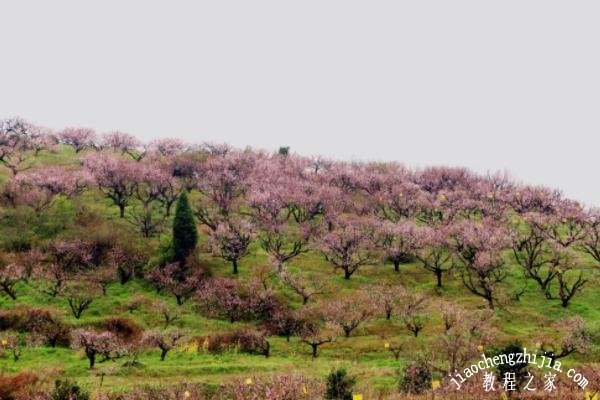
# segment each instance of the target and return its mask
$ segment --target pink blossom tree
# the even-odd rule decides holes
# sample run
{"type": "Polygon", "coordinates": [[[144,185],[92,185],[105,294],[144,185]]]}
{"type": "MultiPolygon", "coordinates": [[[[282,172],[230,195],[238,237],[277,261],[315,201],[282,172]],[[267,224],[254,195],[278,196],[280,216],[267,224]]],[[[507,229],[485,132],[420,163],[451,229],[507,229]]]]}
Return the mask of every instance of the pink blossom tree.
{"type": "Polygon", "coordinates": [[[542,219],[546,217],[536,212],[528,212],[521,218],[514,219],[511,228],[511,236],[513,253],[516,261],[524,269],[527,278],[531,279],[538,283],[542,291],[545,293],[551,283],[556,277],[556,271],[552,265],[552,246],[548,241],[546,235],[541,230],[537,228],[543,222],[536,222],[532,223],[532,220],[542,219]]]}
{"type": "Polygon", "coordinates": [[[276,266],[278,272],[281,276],[284,270],[284,265],[292,259],[307,251],[307,246],[309,238],[310,225],[306,224],[294,224],[289,220],[290,214],[285,201],[279,194],[274,186],[263,186],[260,190],[255,187],[249,195],[249,203],[253,211],[253,216],[259,228],[259,231],[257,236],[262,247],[276,266]]]}
{"type": "Polygon", "coordinates": [[[162,267],[158,267],[149,274],[149,279],[154,282],[157,287],[168,292],[175,297],[178,305],[182,305],[193,296],[196,291],[201,287],[204,277],[201,272],[187,273],[183,270],[179,263],[172,263],[162,267]]]}
{"type": "Polygon", "coordinates": [[[546,289],[546,297],[549,299],[560,299],[562,307],[566,308],[574,296],[581,291],[583,287],[589,280],[584,277],[583,270],[579,266],[581,262],[577,254],[571,249],[566,249],[557,244],[553,248],[549,269],[555,274],[558,288],[554,290],[553,284],[549,284],[546,289]]]}
{"type": "Polygon", "coordinates": [[[349,337],[354,330],[360,325],[372,317],[374,310],[374,306],[369,296],[363,292],[359,292],[354,294],[340,297],[333,300],[324,305],[324,316],[325,320],[340,327],[344,333],[345,337],[349,337]]]}
{"type": "Polygon", "coordinates": [[[390,320],[393,314],[398,311],[401,305],[401,302],[405,293],[405,289],[399,285],[393,285],[389,283],[383,283],[375,286],[368,292],[371,299],[372,304],[376,307],[383,309],[386,319],[390,320]]]}
{"type": "Polygon", "coordinates": [[[94,130],[89,128],[75,127],[70,127],[64,129],[58,133],[58,138],[61,143],[71,146],[77,154],[87,148],[92,148],[96,147],[96,142],[97,136],[94,130]]]}
{"type": "Polygon", "coordinates": [[[292,274],[286,271],[283,275],[283,282],[295,293],[301,297],[303,305],[306,305],[310,300],[316,296],[325,294],[330,290],[326,281],[316,276],[312,276],[300,273],[292,274]]]}
{"type": "Polygon", "coordinates": [[[338,219],[333,229],[323,235],[318,246],[325,257],[325,259],[333,265],[335,269],[340,269],[344,271],[344,278],[348,279],[361,267],[376,261],[373,239],[373,224],[363,219],[345,216],[338,219]]]}
{"type": "Polygon", "coordinates": [[[9,297],[13,300],[16,300],[17,294],[15,286],[26,278],[25,269],[22,265],[14,262],[10,262],[6,260],[0,260],[0,289],[9,297]]]}
{"type": "Polygon", "coordinates": [[[125,210],[134,194],[139,182],[139,168],[136,162],[104,153],[95,153],[86,156],[83,160],[83,164],[92,177],[99,188],[119,209],[119,214],[121,218],[125,218],[125,210]]]}
{"type": "Polygon", "coordinates": [[[248,255],[253,232],[253,228],[249,222],[245,220],[236,220],[230,219],[225,223],[220,223],[215,231],[211,233],[211,243],[219,256],[225,260],[232,263],[234,275],[238,273],[238,264],[239,260],[248,255]]]}
{"type": "Polygon", "coordinates": [[[45,263],[41,265],[38,271],[39,276],[51,282],[49,287],[45,288],[43,292],[52,297],[55,297],[63,293],[67,280],[72,276],[83,271],[92,264],[92,250],[90,244],[78,239],[69,241],[65,240],[55,240],[50,243],[45,250],[46,256],[45,263]]]}
{"type": "Polygon", "coordinates": [[[58,197],[62,196],[69,198],[79,194],[85,190],[89,183],[89,178],[83,171],[67,169],[59,166],[48,166],[20,174],[16,176],[11,180],[7,189],[15,204],[23,204],[32,207],[38,214],[50,207],[58,197]]]}
{"type": "Polygon", "coordinates": [[[383,251],[387,259],[393,263],[395,272],[399,272],[399,267],[402,262],[407,262],[414,254],[417,247],[417,226],[411,221],[406,221],[395,223],[386,221],[377,226],[378,245],[383,251]]]}
{"type": "Polygon", "coordinates": [[[583,250],[591,256],[596,262],[600,263],[600,209],[593,209],[588,211],[585,221],[585,233],[581,240],[581,246],[583,250]]]}
{"type": "Polygon", "coordinates": [[[428,317],[426,311],[426,307],[429,299],[425,293],[417,293],[410,291],[404,291],[402,294],[400,310],[400,314],[406,328],[416,337],[423,330],[428,317]]]}
{"type": "Polygon", "coordinates": [[[181,152],[186,148],[186,144],[182,140],[175,138],[163,138],[152,141],[149,145],[149,150],[154,153],[164,157],[174,155],[181,152]]]}
{"type": "Polygon", "coordinates": [[[20,118],[10,118],[8,119],[0,120],[0,164],[9,169],[13,176],[30,167],[27,162],[30,158],[38,153],[45,147],[44,143],[49,134],[44,128],[38,127],[20,118]]]}
{"type": "Polygon", "coordinates": [[[196,216],[200,222],[215,231],[219,223],[228,219],[230,213],[234,213],[239,206],[244,195],[248,188],[249,179],[255,160],[254,155],[238,152],[229,152],[224,155],[211,157],[201,164],[197,173],[197,188],[202,195],[196,205],[196,216]]]}
{"type": "Polygon", "coordinates": [[[120,340],[112,333],[107,331],[103,332],[98,332],[82,329],[77,329],[72,332],[72,345],[74,349],[82,349],[88,359],[90,369],[94,369],[98,357],[102,357],[99,362],[103,362],[109,360],[123,357],[127,352],[120,340]]]}
{"type": "Polygon", "coordinates": [[[164,361],[167,355],[172,349],[176,347],[178,343],[184,336],[181,331],[176,330],[171,332],[163,333],[156,331],[148,331],[144,333],[142,340],[145,344],[153,347],[157,347],[161,350],[160,360],[164,361]]]}
{"type": "Polygon", "coordinates": [[[497,285],[505,279],[507,275],[503,267],[505,263],[501,253],[509,246],[508,236],[505,229],[490,220],[473,221],[469,220],[464,220],[455,224],[452,239],[454,252],[463,265],[461,275],[464,286],[472,293],[485,299],[490,309],[494,309],[494,297],[497,285]]]}
{"type": "Polygon", "coordinates": [[[130,134],[118,131],[106,132],[102,137],[101,144],[103,148],[108,148],[116,152],[120,152],[129,156],[136,161],[140,161],[146,155],[146,150],[142,144],[137,138],[130,134]]]}
{"type": "Polygon", "coordinates": [[[438,287],[442,287],[442,280],[443,274],[451,270],[454,266],[449,240],[449,228],[444,226],[437,226],[429,227],[419,227],[416,232],[417,240],[415,255],[425,269],[435,274],[438,287]]]}
{"type": "Polygon", "coordinates": [[[147,257],[143,252],[138,249],[121,245],[122,246],[114,246],[108,251],[107,258],[107,265],[110,269],[115,270],[121,284],[125,284],[135,277],[137,271],[141,270],[147,261],[147,257]]]}

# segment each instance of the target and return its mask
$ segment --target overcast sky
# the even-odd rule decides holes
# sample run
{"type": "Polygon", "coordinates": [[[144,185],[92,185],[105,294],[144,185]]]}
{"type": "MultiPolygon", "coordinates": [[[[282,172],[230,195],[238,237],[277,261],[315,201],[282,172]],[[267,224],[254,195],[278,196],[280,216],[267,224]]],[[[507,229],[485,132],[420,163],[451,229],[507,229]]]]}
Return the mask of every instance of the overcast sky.
{"type": "Polygon", "coordinates": [[[600,206],[599,162],[600,138],[600,1],[361,1],[171,1],[51,1],[3,0],[0,4],[0,118],[17,115],[52,128],[81,125],[103,130],[121,129],[144,139],[169,136],[199,142],[207,140],[266,149],[287,145],[295,152],[356,160],[397,160],[413,166],[440,165],[466,166],[481,172],[508,169],[518,180],[560,188],[569,196],[600,206]]]}

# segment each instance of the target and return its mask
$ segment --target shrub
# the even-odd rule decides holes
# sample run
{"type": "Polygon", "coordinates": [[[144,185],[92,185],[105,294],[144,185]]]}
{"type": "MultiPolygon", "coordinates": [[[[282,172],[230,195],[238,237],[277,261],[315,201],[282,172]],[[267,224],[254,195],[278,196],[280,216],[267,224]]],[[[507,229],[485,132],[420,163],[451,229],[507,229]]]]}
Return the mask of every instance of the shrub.
{"type": "Polygon", "coordinates": [[[120,339],[126,343],[130,343],[135,342],[140,339],[143,333],[143,329],[133,321],[126,318],[115,317],[106,319],[102,324],[101,328],[109,332],[113,333],[116,337],[120,339]]]}
{"type": "Polygon", "coordinates": [[[243,330],[221,334],[210,337],[197,338],[198,349],[204,349],[211,353],[219,353],[237,348],[243,353],[263,355],[267,358],[270,354],[270,344],[263,333],[251,330],[243,330]]]}
{"type": "MultiPolygon", "coordinates": [[[[515,381],[519,387],[523,384],[526,378],[526,373],[528,369],[528,365],[525,361],[521,363],[516,363],[512,366],[508,363],[498,365],[497,370],[497,379],[501,381],[504,377],[506,373],[514,373],[515,381]]],[[[504,348],[496,350],[492,355],[493,356],[507,355],[508,358],[510,354],[517,354],[522,352],[523,348],[522,344],[517,342],[506,345],[504,348]]]]}
{"type": "Polygon", "coordinates": [[[404,370],[399,372],[399,390],[402,392],[412,394],[421,394],[430,389],[431,389],[432,376],[430,368],[422,361],[416,361],[404,368],[404,370]]]}
{"type": "Polygon", "coordinates": [[[237,400],[254,399],[283,400],[293,400],[316,399],[323,398],[323,392],[322,385],[319,381],[310,380],[302,376],[294,375],[279,375],[281,376],[239,379],[228,385],[222,390],[221,398],[237,400]]]}
{"type": "Polygon", "coordinates": [[[326,383],[326,388],[324,398],[328,400],[352,400],[352,393],[356,380],[354,377],[348,377],[345,369],[341,368],[340,369],[334,370],[327,376],[326,383]]]}
{"type": "Polygon", "coordinates": [[[89,400],[90,398],[89,394],[78,386],[76,382],[68,380],[56,380],[54,389],[52,393],[52,400],[89,400]]]}
{"type": "Polygon", "coordinates": [[[13,376],[0,375],[0,399],[5,400],[11,400],[19,398],[27,392],[38,380],[37,376],[31,373],[23,372],[13,376]]]}

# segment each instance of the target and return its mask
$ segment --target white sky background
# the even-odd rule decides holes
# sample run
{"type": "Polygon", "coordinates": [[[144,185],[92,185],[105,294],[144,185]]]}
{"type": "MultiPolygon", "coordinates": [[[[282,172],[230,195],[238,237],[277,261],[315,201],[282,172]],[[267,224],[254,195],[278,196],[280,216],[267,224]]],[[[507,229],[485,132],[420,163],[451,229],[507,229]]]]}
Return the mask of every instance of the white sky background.
{"type": "Polygon", "coordinates": [[[441,165],[467,166],[480,172],[508,169],[518,180],[561,188],[567,195],[600,206],[599,162],[600,116],[600,3],[595,1],[361,1],[167,1],[49,1],[3,0],[0,4],[0,118],[17,115],[53,128],[82,125],[104,130],[121,129],[144,139],[171,136],[197,142],[214,141],[272,150],[283,144],[304,155],[319,154],[340,159],[395,160],[414,166],[441,165]]]}

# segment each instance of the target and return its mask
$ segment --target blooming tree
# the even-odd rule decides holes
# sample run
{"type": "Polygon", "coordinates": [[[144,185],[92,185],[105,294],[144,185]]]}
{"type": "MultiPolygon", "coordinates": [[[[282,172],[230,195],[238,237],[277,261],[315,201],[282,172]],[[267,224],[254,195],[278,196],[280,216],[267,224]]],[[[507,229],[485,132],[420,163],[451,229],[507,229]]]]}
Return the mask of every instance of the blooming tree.
{"type": "Polygon", "coordinates": [[[549,299],[560,299],[562,307],[566,308],[574,296],[581,291],[583,287],[588,281],[584,276],[583,271],[577,268],[580,261],[576,254],[572,250],[563,248],[555,245],[549,268],[556,275],[557,291],[550,284],[546,289],[546,297],[549,299]]]}
{"type": "Polygon", "coordinates": [[[70,127],[64,129],[58,133],[58,138],[61,143],[71,146],[77,154],[87,148],[92,148],[96,146],[96,142],[97,136],[93,129],[77,127],[70,127]]]}
{"type": "Polygon", "coordinates": [[[72,332],[72,345],[74,349],[83,349],[88,360],[90,369],[94,368],[98,357],[102,357],[99,362],[103,362],[108,360],[122,357],[126,354],[126,350],[120,340],[111,332],[96,332],[91,330],[77,329],[72,332]]]}
{"type": "Polygon", "coordinates": [[[332,230],[324,234],[318,245],[326,260],[332,264],[335,269],[340,269],[344,271],[344,278],[349,279],[361,266],[372,263],[376,261],[375,255],[373,249],[373,226],[367,221],[349,217],[340,217],[332,230]]]}
{"type": "Polygon", "coordinates": [[[435,274],[438,287],[442,287],[442,278],[443,274],[451,270],[454,266],[449,240],[449,228],[445,226],[437,226],[429,227],[419,227],[416,233],[416,249],[414,253],[417,258],[425,269],[435,274]]]}
{"type": "Polygon", "coordinates": [[[383,251],[387,259],[393,263],[395,272],[399,272],[400,263],[405,262],[414,254],[417,247],[417,226],[411,221],[404,221],[399,223],[385,222],[378,226],[378,244],[383,251]]]}
{"type": "Polygon", "coordinates": [[[344,333],[345,337],[349,337],[354,330],[362,323],[371,318],[374,312],[374,307],[369,296],[365,293],[359,293],[346,296],[340,297],[331,301],[324,305],[324,318],[331,323],[339,326],[344,333]]]}
{"type": "Polygon", "coordinates": [[[7,261],[9,260],[0,260],[0,290],[2,290],[4,294],[11,298],[12,300],[16,300],[17,294],[15,286],[26,278],[25,269],[23,266],[18,263],[7,261]]]}
{"type": "Polygon", "coordinates": [[[9,169],[13,176],[24,170],[29,168],[28,161],[31,157],[36,155],[43,149],[51,147],[51,135],[49,131],[41,127],[36,126],[20,118],[10,118],[8,119],[0,120],[0,164],[9,169]]]}
{"type": "Polygon", "coordinates": [[[121,152],[122,154],[126,154],[136,161],[143,159],[146,153],[146,150],[142,144],[137,138],[130,134],[118,131],[114,131],[103,134],[101,144],[102,148],[108,148],[116,152],[121,152]]]}
{"type": "Polygon", "coordinates": [[[472,293],[485,299],[490,309],[494,309],[494,297],[497,285],[507,277],[504,268],[505,262],[502,256],[502,251],[508,247],[509,243],[506,230],[490,220],[475,221],[471,220],[464,220],[455,224],[452,239],[454,252],[463,265],[461,275],[464,286],[472,293]]]}
{"type": "Polygon", "coordinates": [[[125,209],[128,205],[139,183],[139,167],[137,162],[104,153],[96,153],[87,155],[82,161],[87,171],[90,173],[98,187],[119,209],[119,214],[121,218],[125,218],[125,209]]]}
{"type": "Polygon", "coordinates": [[[390,320],[395,311],[399,309],[405,293],[405,288],[399,285],[393,285],[389,283],[384,283],[372,287],[369,293],[373,305],[383,310],[387,320],[390,320]]]}
{"type": "Polygon", "coordinates": [[[161,352],[160,359],[162,361],[164,361],[167,355],[177,344],[184,336],[181,331],[176,330],[165,333],[162,333],[158,331],[148,331],[143,334],[142,342],[150,346],[159,348],[161,352]]]}
{"type": "Polygon", "coordinates": [[[180,264],[176,262],[167,265],[163,267],[158,267],[150,273],[149,278],[159,288],[165,290],[174,296],[178,305],[183,305],[201,286],[204,277],[201,272],[188,272],[184,270],[180,264]]]}
{"type": "Polygon", "coordinates": [[[211,232],[211,242],[217,253],[223,259],[232,263],[234,275],[238,273],[238,263],[240,259],[248,255],[248,248],[252,239],[253,228],[249,222],[245,220],[234,220],[230,219],[228,222],[220,223],[215,231],[211,232]]]}
{"type": "Polygon", "coordinates": [[[301,273],[295,274],[291,274],[286,271],[283,275],[283,282],[295,293],[301,297],[303,305],[306,305],[310,299],[318,295],[322,295],[329,291],[328,285],[324,280],[314,276],[309,276],[301,273]]]}

